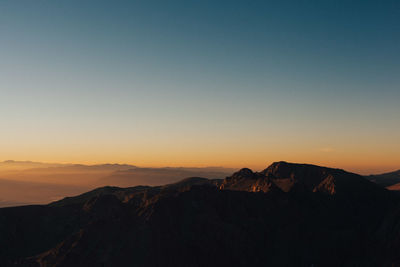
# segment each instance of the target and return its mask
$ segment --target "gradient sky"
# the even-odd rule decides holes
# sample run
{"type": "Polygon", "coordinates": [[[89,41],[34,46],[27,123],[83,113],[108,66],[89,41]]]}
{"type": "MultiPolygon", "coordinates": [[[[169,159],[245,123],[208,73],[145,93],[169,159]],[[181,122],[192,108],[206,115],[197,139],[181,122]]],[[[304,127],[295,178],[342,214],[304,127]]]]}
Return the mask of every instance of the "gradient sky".
{"type": "Polygon", "coordinates": [[[400,169],[400,1],[198,1],[98,1],[2,0],[0,6],[0,161],[5,159],[84,163],[123,162],[146,166],[215,166],[263,168],[277,160],[322,164],[365,173],[400,169]]]}

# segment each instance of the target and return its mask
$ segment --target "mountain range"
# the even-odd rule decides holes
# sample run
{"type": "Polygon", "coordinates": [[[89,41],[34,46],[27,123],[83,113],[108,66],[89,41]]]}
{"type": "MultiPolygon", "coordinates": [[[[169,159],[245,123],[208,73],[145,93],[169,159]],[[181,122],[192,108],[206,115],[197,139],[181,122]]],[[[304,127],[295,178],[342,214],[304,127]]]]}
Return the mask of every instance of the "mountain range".
{"type": "Polygon", "coordinates": [[[60,199],[64,196],[71,196],[83,193],[101,186],[109,186],[130,187],[138,185],[153,185],[151,186],[163,185],[176,182],[184,178],[197,176],[211,178],[223,178],[231,174],[235,169],[216,167],[192,168],[188,167],[145,168],[127,164],[104,164],[94,165],[72,164],[45,163],[26,161],[17,161],[9,160],[0,163],[0,207],[28,204],[45,204],[60,199]]]}
{"type": "Polygon", "coordinates": [[[395,192],[386,189],[362,176],[342,170],[312,165],[277,162],[258,173],[248,169],[242,169],[223,179],[210,179],[198,177],[187,178],[172,184],[160,186],[137,186],[124,188],[108,186],[99,188],[74,197],[68,197],[50,204],[4,208],[0,209],[0,261],[5,266],[209,266],[400,266],[400,196],[395,192]]]}

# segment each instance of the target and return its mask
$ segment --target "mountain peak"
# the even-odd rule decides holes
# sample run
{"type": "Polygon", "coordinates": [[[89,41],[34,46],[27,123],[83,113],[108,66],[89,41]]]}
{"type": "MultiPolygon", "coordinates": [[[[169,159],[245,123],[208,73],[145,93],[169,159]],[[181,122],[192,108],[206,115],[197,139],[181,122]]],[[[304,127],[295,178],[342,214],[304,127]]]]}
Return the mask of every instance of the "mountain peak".
{"type": "Polygon", "coordinates": [[[254,173],[251,169],[247,168],[243,168],[233,174],[232,177],[237,178],[254,178],[254,173]]]}
{"type": "Polygon", "coordinates": [[[224,180],[220,187],[221,189],[230,190],[249,191],[253,192],[257,191],[270,192],[271,190],[289,192],[319,192],[324,194],[333,195],[343,191],[359,190],[356,188],[363,188],[367,190],[379,190],[376,185],[371,183],[357,174],[346,172],[340,169],[328,168],[315,165],[307,164],[291,163],[283,161],[273,163],[263,171],[254,173],[250,169],[244,168],[224,180]]]}
{"type": "Polygon", "coordinates": [[[276,190],[280,191],[268,178],[264,176],[259,173],[255,173],[251,170],[247,168],[243,168],[231,176],[226,178],[222,183],[220,187],[221,190],[234,190],[238,191],[259,192],[265,192],[263,193],[269,192],[272,190],[276,190]]]}

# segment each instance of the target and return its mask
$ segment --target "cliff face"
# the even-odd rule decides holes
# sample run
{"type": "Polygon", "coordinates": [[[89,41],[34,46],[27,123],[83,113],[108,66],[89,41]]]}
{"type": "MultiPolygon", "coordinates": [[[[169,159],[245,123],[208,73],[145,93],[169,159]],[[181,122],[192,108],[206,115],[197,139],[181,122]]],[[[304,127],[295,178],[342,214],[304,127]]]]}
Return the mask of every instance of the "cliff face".
{"type": "Polygon", "coordinates": [[[73,198],[69,198],[44,206],[34,206],[0,209],[0,261],[11,266],[266,266],[386,266],[399,263],[398,252],[400,244],[397,231],[398,227],[400,201],[397,196],[357,175],[340,170],[308,165],[277,162],[259,173],[244,168],[222,181],[199,178],[191,178],[175,184],[159,187],[137,187],[129,188],[103,187],[73,198]]]}

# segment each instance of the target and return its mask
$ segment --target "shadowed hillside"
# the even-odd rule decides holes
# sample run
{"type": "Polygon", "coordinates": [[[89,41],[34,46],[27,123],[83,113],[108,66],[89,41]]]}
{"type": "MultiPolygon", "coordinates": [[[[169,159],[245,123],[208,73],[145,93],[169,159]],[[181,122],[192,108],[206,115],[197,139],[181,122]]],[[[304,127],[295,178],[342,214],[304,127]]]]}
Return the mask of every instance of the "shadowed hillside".
{"type": "Polygon", "coordinates": [[[400,170],[396,171],[382,174],[372,175],[366,176],[365,178],[378,184],[391,190],[398,190],[399,187],[400,189],[400,170]]]}
{"type": "Polygon", "coordinates": [[[339,170],[309,165],[277,162],[263,171],[255,173],[245,168],[222,180],[211,180],[203,178],[190,178],[174,184],[163,186],[141,186],[125,188],[113,187],[103,187],[75,197],[66,198],[45,206],[29,206],[0,209],[0,260],[10,266],[318,266],[388,266],[400,264],[400,260],[397,253],[400,248],[399,223],[399,214],[400,201],[396,195],[358,175],[339,170]]]}

